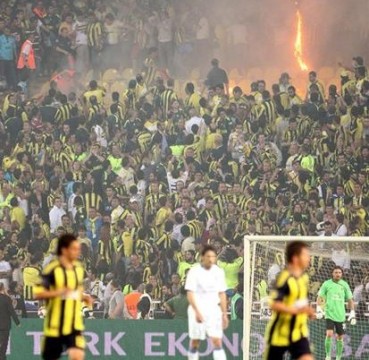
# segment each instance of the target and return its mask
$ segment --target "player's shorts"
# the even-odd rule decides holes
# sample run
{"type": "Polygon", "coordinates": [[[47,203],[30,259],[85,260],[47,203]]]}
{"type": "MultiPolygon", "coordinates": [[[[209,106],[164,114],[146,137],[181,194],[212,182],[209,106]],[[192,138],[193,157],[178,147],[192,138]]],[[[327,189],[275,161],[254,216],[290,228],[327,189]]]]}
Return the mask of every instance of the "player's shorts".
{"type": "Polygon", "coordinates": [[[333,330],[338,335],[344,335],[345,333],[345,323],[341,322],[336,322],[330,319],[326,319],[326,329],[329,330],[333,330]]]}
{"type": "Polygon", "coordinates": [[[303,338],[289,346],[281,347],[270,345],[268,345],[265,351],[263,360],[283,360],[286,352],[289,352],[292,360],[298,359],[304,355],[311,354],[309,342],[307,338],[303,338]]]}
{"type": "Polygon", "coordinates": [[[190,305],[188,308],[188,320],[189,338],[195,340],[205,340],[207,337],[221,339],[223,335],[222,312],[219,306],[209,309],[202,314],[204,318],[204,323],[197,323],[195,312],[190,305]]]}
{"type": "Polygon", "coordinates": [[[43,360],[54,360],[60,358],[61,354],[68,349],[75,348],[83,350],[85,349],[85,339],[81,332],[76,332],[67,336],[53,337],[43,337],[42,356],[43,360]]]}

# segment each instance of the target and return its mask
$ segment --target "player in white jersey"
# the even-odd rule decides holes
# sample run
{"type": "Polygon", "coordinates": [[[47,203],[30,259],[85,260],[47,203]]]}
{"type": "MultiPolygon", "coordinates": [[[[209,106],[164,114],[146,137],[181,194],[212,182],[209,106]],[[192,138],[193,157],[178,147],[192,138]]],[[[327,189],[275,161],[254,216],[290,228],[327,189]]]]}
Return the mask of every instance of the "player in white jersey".
{"type": "Polygon", "coordinates": [[[210,337],[214,348],[213,355],[213,360],[226,360],[226,356],[222,345],[223,329],[227,328],[228,324],[226,292],[226,285],[224,271],[216,265],[217,255],[214,247],[206,244],[201,253],[201,263],[194,266],[190,269],[187,275],[185,287],[189,303],[188,312],[188,317],[190,344],[190,349],[188,355],[188,360],[199,360],[199,350],[200,341],[210,337]]]}

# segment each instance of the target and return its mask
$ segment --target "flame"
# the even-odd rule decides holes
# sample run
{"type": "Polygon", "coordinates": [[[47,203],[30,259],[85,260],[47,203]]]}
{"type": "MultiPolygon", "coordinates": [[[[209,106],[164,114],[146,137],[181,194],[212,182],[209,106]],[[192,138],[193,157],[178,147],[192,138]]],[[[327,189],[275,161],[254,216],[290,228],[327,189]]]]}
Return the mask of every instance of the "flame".
{"type": "Polygon", "coordinates": [[[308,71],[308,67],[306,63],[304,62],[303,57],[302,35],[302,26],[303,26],[301,13],[298,9],[296,13],[297,23],[297,30],[295,43],[294,50],[294,54],[296,58],[301,70],[304,71],[308,71]]]}

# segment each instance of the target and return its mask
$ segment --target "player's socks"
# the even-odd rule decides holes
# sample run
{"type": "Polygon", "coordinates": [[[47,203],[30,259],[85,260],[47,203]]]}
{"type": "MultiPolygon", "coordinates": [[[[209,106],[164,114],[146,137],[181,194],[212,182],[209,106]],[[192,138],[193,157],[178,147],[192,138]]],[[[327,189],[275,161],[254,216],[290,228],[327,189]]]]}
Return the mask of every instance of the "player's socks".
{"type": "Polygon", "coordinates": [[[331,351],[332,337],[326,337],[325,342],[325,347],[326,357],[329,358],[331,357],[331,351]]]}
{"type": "Polygon", "coordinates": [[[226,356],[225,352],[223,348],[216,348],[218,349],[214,349],[213,354],[213,359],[216,360],[226,360],[226,356]]]}
{"type": "Polygon", "coordinates": [[[336,344],[336,360],[341,360],[343,351],[343,339],[337,339],[336,344]]]}
{"type": "Polygon", "coordinates": [[[197,349],[190,349],[188,352],[188,360],[199,360],[199,353],[197,349]]]}

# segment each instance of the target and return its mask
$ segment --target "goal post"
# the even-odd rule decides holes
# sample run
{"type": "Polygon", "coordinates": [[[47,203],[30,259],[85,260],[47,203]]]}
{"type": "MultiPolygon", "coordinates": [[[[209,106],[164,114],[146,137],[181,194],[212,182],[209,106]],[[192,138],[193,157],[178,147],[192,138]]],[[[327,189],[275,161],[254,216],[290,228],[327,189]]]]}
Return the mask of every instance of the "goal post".
{"type": "MultiPolygon", "coordinates": [[[[352,344],[345,344],[345,351],[348,359],[353,358],[369,358],[369,242],[369,237],[340,237],[334,236],[330,237],[314,236],[257,236],[245,235],[244,240],[244,310],[243,333],[243,360],[261,360],[264,346],[263,340],[266,325],[271,313],[269,308],[267,299],[273,278],[285,265],[285,247],[287,243],[298,240],[308,243],[311,249],[312,262],[308,271],[310,277],[309,302],[316,307],[317,293],[321,284],[331,278],[331,270],[334,265],[346,260],[345,267],[350,270],[344,279],[349,283],[351,290],[354,294],[354,301],[361,293],[363,298],[360,302],[362,316],[355,327],[348,327],[347,340],[352,344]],[[367,347],[360,342],[364,338],[368,339],[367,347]],[[333,255],[335,260],[331,260],[333,255]]],[[[317,359],[324,358],[325,320],[314,320],[310,325],[310,335],[313,351],[317,359]]]]}

